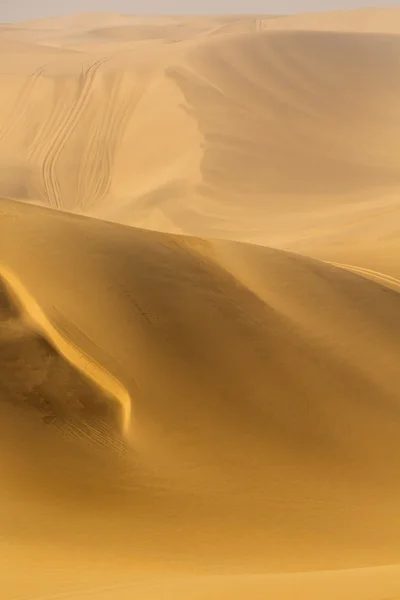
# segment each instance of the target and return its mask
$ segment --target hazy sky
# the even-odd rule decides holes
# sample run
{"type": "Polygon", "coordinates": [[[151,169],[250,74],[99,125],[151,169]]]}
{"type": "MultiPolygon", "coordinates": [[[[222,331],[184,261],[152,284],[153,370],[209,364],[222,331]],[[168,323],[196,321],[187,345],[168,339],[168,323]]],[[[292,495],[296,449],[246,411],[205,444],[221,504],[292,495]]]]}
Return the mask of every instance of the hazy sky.
{"type": "Polygon", "coordinates": [[[145,13],[256,13],[262,14],[310,12],[339,9],[360,8],[370,6],[400,6],[400,1],[366,0],[0,0],[0,22],[13,22],[28,19],[80,12],[90,12],[145,13]]]}

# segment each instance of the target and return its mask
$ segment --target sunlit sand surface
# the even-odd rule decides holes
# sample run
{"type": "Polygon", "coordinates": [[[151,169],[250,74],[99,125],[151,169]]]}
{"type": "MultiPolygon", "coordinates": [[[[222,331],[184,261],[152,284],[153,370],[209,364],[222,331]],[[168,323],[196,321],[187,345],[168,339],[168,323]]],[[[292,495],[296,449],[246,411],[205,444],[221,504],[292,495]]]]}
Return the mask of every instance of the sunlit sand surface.
{"type": "Polygon", "coordinates": [[[98,599],[103,600],[243,600],[400,600],[400,264],[399,260],[400,162],[400,8],[282,17],[135,17],[94,14],[0,26],[0,565],[0,588],[6,600],[98,599]]]}

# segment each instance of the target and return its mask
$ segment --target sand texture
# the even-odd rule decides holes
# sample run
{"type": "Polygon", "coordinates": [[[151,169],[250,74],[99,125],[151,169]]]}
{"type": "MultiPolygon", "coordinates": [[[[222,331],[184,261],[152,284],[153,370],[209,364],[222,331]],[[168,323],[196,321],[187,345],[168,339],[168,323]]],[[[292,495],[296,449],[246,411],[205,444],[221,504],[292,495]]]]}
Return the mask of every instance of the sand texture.
{"type": "Polygon", "coordinates": [[[137,17],[98,13],[0,26],[0,596],[6,600],[245,600],[400,600],[400,78],[400,8],[277,17],[137,17]]]}

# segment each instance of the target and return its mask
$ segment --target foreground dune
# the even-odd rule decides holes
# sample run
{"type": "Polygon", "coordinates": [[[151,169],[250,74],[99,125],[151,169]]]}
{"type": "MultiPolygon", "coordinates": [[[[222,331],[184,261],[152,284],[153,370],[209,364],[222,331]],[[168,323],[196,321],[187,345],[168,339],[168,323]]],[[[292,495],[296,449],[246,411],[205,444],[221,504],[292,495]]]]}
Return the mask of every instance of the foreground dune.
{"type": "Polygon", "coordinates": [[[222,241],[210,241],[136,229],[7,200],[0,201],[1,276],[1,368],[6,370],[1,379],[2,531],[9,532],[14,545],[4,547],[8,578],[18,599],[33,597],[33,589],[80,598],[87,590],[101,598],[155,597],[188,598],[262,596],[274,592],[282,597],[330,597],[332,581],[362,598],[382,599],[400,592],[398,567],[381,570],[376,566],[397,562],[400,530],[398,471],[400,467],[398,357],[400,320],[398,292],[361,275],[282,251],[222,241]],[[107,387],[90,365],[97,365],[116,385],[107,387]],[[316,571],[320,574],[268,576],[267,572],[316,571]],[[131,399],[129,426],[123,425],[127,396],[131,399]],[[18,582],[14,573],[20,568],[30,576],[18,582]]]}

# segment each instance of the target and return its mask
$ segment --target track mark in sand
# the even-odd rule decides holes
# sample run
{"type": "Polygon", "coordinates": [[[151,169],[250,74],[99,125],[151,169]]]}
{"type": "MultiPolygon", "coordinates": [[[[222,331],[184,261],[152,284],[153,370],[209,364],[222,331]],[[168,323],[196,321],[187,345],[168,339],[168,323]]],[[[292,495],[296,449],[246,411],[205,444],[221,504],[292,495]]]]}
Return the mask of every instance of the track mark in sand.
{"type": "Polygon", "coordinates": [[[369,279],[375,279],[380,282],[391,288],[397,288],[400,292],[400,279],[369,269],[361,267],[339,263],[326,261],[328,264],[354,273],[369,279]]]}
{"type": "Polygon", "coordinates": [[[98,423],[94,426],[86,420],[78,419],[71,419],[67,422],[62,424],[62,426],[58,428],[62,434],[70,439],[82,440],[83,438],[87,442],[112,451],[120,456],[124,456],[127,446],[125,441],[120,437],[115,437],[115,431],[110,428],[106,428],[103,424],[98,423]]]}
{"type": "Polygon", "coordinates": [[[125,85],[125,73],[116,72],[110,76],[111,90],[107,106],[97,117],[95,126],[85,152],[85,159],[80,170],[79,177],[77,201],[80,206],[86,209],[101,202],[106,196],[110,188],[115,155],[119,143],[123,136],[126,124],[132,116],[140,103],[151,81],[151,74],[146,77],[132,89],[130,87],[128,94],[125,85]]]}
{"type": "Polygon", "coordinates": [[[64,118],[69,109],[68,105],[71,100],[71,95],[68,89],[68,83],[62,78],[60,81],[55,78],[54,83],[55,90],[54,93],[52,110],[47,114],[46,118],[41,127],[39,127],[27,149],[27,156],[29,161],[34,162],[39,159],[42,153],[45,152],[51,140],[52,132],[57,128],[64,118]]]}
{"type": "Polygon", "coordinates": [[[57,330],[47,317],[37,302],[17,276],[4,266],[0,266],[0,275],[20,309],[22,314],[36,331],[45,337],[67,361],[106,393],[107,396],[117,400],[121,404],[123,415],[122,430],[123,434],[127,434],[130,426],[132,405],[131,398],[128,392],[121,382],[112,375],[92,358],[86,354],[57,330]]]}
{"type": "Polygon", "coordinates": [[[78,123],[81,116],[86,108],[96,75],[101,66],[110,60],[110,57],[103,57],[89,66],[89,68],[80,76],[78,90],[76,98],[70,109],[53,135],[53,139],[43,160],[42,167],[42,177],[44,184],[49,205],[58,208],[62,208],[62,200],[60,196],[59,184],[56,175],[56,168],[58,160],[62,152],[69,140],[78,123]]]}
{"type": "Polygon", "coordinates": [[[4,141],[7,137],[11,135],[20,121],[23,121],[27,114],[29,109],[29,98],[33,90],[41,77],[47,68],[47,65],[43,65],[34,72],[23,86],[21,91],[15,103],[12,111],[7,120],[6,124],[0,132],[0,143],[4,141]]]}

